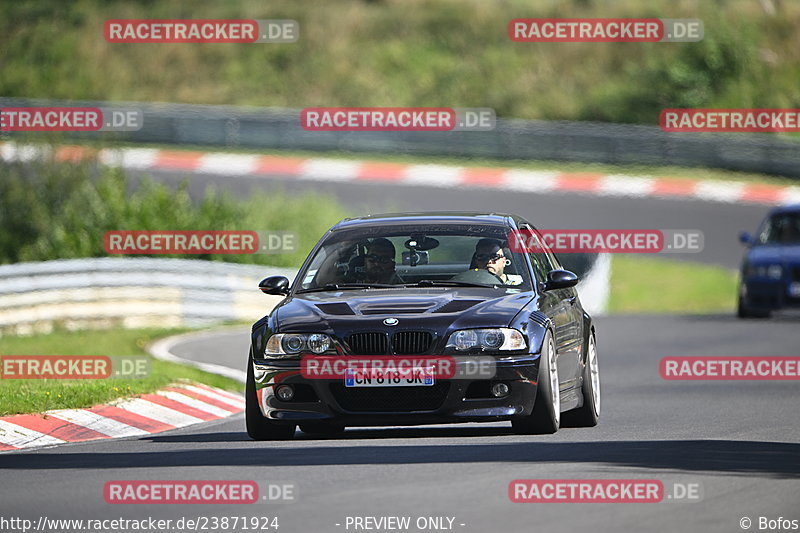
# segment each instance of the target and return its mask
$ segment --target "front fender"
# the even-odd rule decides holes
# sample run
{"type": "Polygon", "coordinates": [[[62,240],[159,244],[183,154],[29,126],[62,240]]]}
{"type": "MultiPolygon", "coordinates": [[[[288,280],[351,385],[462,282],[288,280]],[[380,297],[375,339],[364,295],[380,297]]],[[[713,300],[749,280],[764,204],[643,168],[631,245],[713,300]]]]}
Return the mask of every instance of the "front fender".
{"type": "Polygon", "coordinates": [[[533,311],[529,313],[520,313],[515,319],[511,326],[521,331],[526,337],[529,348],[529,352],[533,354],[541,352],[542,347],[545,334],[548,330],[553,331],[554,329],[552,322],[548,316],[539,311],[533,311]]]}

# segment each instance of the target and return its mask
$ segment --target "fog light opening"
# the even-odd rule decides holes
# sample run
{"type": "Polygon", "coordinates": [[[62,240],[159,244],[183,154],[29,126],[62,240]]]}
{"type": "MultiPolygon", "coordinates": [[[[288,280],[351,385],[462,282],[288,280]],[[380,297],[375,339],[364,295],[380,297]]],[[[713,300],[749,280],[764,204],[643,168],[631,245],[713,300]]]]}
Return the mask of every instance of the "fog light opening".
{"type": "Polygon", "coordinates": [[[287,402],[292,400],[294,396],[294,390],[292,386],[288,385],[282,385],[277,388],[275,392],[277,397],[282,401],[287,401],[287,402]]]}
{"type": "Polygon", "coordinates": [[[506,397],[509,393],[509,386],[504,383],[494,383],[491,387],[491,393],[494,397],[499,398],[506,397]]]}
{"type": "Polygon", "coordinates": [[[256,366],[254,366],[254,380],[259,383],[261,383],[264,379],[268,371],[264,369],[256,366]]]}

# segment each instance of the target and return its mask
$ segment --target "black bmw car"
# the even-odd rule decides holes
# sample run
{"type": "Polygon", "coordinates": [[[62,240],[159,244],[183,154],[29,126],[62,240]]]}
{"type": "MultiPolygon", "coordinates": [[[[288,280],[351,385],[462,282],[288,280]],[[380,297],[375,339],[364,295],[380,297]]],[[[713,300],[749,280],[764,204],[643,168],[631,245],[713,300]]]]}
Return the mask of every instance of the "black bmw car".
{"type": "Polygon", "coordinates": [[[254,324],[247,370],[246,407],[247,431],[253,440],[291,439],[297,426],[307,433],[336,433],[348,426],[414,425],[438,423],[510,421],[517,433],[552,433],[562,426],[595,426],[600,412],[600,389],[594,324],[581,305],[575,288],[578,276],[564,269],[550,251],[509,246],[513,232],[536,232],[532,225],[515,215],[466,213],[386,214],[343,220],[330,229],[308,256],[292,285],[286,277],[268,277],[259,284],[264,293],[286,296],[271,313],[254,324]]]}

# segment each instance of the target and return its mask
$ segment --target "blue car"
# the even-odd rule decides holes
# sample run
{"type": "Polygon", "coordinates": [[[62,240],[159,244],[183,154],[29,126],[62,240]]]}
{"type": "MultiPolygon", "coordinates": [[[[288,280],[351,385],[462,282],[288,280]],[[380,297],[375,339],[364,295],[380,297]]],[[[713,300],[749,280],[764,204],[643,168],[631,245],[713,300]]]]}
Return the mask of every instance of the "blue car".
{"type": "Polygon", "coordinates": [[[740,241],[748,246],[741,268],[741,279],[738,302],[738,317],[743,318],[767,318],[772,311],[788,308],[800,308],[800,204],[774,208],[761,224],[755,237],[745,232],[740,234],[740,241]]]}

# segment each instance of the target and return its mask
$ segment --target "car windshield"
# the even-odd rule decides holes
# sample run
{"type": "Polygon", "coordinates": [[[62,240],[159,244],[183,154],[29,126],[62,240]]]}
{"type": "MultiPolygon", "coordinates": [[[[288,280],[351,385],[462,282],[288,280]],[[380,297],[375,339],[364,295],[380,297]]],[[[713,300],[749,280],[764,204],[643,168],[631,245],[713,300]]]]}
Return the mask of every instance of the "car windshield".
{"type": "Polygon", "coordinates": [[[769,217],[765,222],[759,236],[758,242],[761,244],[795,244],[800,243],[800,213],[784,213],[769,217]]]}
{"type": "Polygon", "coordinates": [[[301,275],[298,291],[311,290],[362,288],[397,288],[409,286],[469,286],[484,287],[507,286],[522,290],[530,290],[530,278],[525,257],[510,250],[506,240],[510,229],[502,226],[465,225],[362,227],[336,231],[328,235],[301,275]]]}

